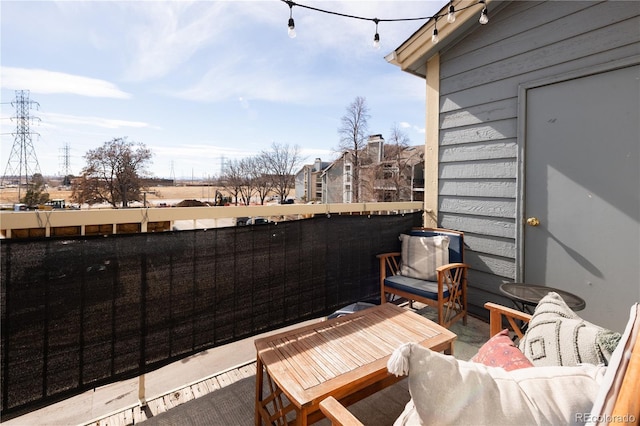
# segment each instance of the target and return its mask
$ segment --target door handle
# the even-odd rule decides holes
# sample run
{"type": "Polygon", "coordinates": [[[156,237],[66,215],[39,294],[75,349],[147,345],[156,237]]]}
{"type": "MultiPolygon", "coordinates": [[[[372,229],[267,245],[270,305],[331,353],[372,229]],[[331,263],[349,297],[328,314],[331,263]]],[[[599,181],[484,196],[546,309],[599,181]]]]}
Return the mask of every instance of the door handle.
{"type": "Polygon", "coordinates": [[[535,227],[540,225],[540,220],[536,217],[530,217],[526,219],[526,221],[527,225],[535,227]]]}

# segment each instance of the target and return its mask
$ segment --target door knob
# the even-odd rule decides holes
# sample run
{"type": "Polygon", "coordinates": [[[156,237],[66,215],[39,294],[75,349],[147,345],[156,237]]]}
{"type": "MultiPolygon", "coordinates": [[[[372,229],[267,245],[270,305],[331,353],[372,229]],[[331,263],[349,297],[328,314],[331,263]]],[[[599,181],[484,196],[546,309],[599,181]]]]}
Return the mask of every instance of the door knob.
{"type": "Polygon", "coordinates": [[[527,225],[535,227],[540,225],[540,221],[538,218],[534,217],[528,217],[526,221],[527,225]]]}

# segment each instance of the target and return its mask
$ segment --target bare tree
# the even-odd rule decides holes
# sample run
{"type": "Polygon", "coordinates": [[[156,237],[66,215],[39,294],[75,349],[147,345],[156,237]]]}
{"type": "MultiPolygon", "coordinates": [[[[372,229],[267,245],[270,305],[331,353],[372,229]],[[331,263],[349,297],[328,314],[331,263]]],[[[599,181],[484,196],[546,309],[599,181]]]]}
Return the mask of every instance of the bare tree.
{"type": "Polygon", "coordinates": [[[399,201],[406,198],[406,192],[411,190],[411,165],[420,159],[415,158],[417,154],[407,151],[410,141],[408,135],[400,129],[398,125],[394,124],[390,131],[390,136],[385,151],[383,166],[383,177],[385,181],[385,186],[389,186],[393,189],[389,195],[389,199],[384,201],[399,201]]]}
{"type": "Polygon", "coordinates": [[[257,163],[256,157],[250,157],[239,160],[239,170],[241,178],[241,184],[239,188],[239,193],[243,204],[250,205],[252,198],[256,191],[258,177],[257,167],[256,163],[257,163]]]}
{"type": "Polygon", "coordinates": [[[97,149],[89,150],[84,157],[87,162],[80,179],[75,179],[72,195],[72,199],[76,202],[86,202],[90,204],[107,202],[116,208],[120,205],[126,208],[131,201],[137,201],[141,200],[142,176],[147,172],[146,167],[152,156],[152,152],[142,143],[136,144],[128,141],[124,138],[115,138],[97,149]]]}
{"type": "Polygon", "coordinates": [[[297,145],[291,147],[287,144],[280,144],[273,142],[270,151],[262,151],[261,156],[273,180],[273,189],[283,202],[286,199],[290,191],[295,185],[295,177],[294,172],[297,167],[302,163],[303,159],[300,154],[301,148],[297,145]]]}
{"type": "Polygon", "coordinates": [[[234,199],[235,204],[237,207],[241,187],[242,187],[244,176],[243,178],[241,167],[240,160],[232,160],[227,164],[224,175],[220,177],[220,182],[226,191],[231,194],[234,199]]]}
{"type": "Polygon", "coordinates": [[[384,158],[382,162],[369,169],[374,175],[374,185],[372,193],[375,193],[377,201],[402,201],[411,199],[413,167],[421,162],[423,158],[422,149],[409,146],[410,142],[409,137],[395,124],[391,129],[391,134],[384,148],[384,158]]]}
{"type": "Polygon", "coordinates": [[[340,138],[339,150],[342,152],[348,151],[351,159],[350,176],[351,180],[352,202],[359,202],[360,196],[360,184],[361,152],[366,145],[368,133],[368,119],[370,118],[369,111],[365,98],[359,96],[346,108],[346,113],[341,119],[341,125],[338,131],[340,138]]]}
{"type": "Polygon", "coordinates": [[[274,176],[270,172],[268,161],[263,152],[254,158],[254,165],[255,169],[254,173],[255,177],[255,185],[256,191],[260,200],[260,204],[263,205],[268,195],[274,188],[274,176]]]}

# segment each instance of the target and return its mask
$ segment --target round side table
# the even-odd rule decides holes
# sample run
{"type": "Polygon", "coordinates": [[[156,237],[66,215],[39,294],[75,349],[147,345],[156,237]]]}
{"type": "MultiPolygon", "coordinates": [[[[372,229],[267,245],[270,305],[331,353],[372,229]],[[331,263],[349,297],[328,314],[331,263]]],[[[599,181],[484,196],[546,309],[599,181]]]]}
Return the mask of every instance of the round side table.
{"type": "Polygon", "coordinates": [[[500,291],[506,296],[511,299],[518,309],[524,312],[532,313],[534,309],[542,298],[550,292],[554,292],[558,293],[569,307],[574,311],[580,311],[586,307],[586,302],[578,296],[569,292],[548,286],[523,283],[505,283],[500,286],[500,291]]]}

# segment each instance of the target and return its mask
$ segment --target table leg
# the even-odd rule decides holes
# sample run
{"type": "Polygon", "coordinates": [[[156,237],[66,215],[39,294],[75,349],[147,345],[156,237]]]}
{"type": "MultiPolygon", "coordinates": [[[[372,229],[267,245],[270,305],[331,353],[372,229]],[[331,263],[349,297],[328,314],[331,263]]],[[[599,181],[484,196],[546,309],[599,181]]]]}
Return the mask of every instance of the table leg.
{"type": "Polygon", "coordinates": [[[444,349],[444,354],[449,355],[453,355],[453,351],[454,349],[453,347],[454,343],[452,342],[450,342],[447,348],[444,349]]]}
{"type": "Polygon", "coordinates": [[[307,426],[308,424],[308,416],[309,414],[307,409],[306,408],[302,408],[298,414],[297,412],[296,424],[299,426],[307,426]]]}
{"type": "Polygon", "coordinates": [[[296,424],[301,424],[308,425],[306,416],[301,416],[299,410],[290,401],[286,400],[282,391],[270,376],[268,371],[259,357],[257,357],[256,364],[256,386],[255,409],[255,426],[260,426],[263,424],[274,426],[284,426],[288,424],[287,419],[287,414],[292,411],[296,411],[296,424]],[[266,384],[268,393],[265,397],[265,386],[266,384]]]}
{"type": "Polygon", "coordinates": [[[257,356],[256,365],[256,386],[255,409],[255,426],[261,426],[262,421],[261,420],[262,395],[263,389],[263,365],[261,360],[259,356],[257,356]]]}

